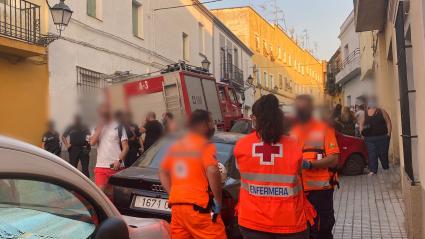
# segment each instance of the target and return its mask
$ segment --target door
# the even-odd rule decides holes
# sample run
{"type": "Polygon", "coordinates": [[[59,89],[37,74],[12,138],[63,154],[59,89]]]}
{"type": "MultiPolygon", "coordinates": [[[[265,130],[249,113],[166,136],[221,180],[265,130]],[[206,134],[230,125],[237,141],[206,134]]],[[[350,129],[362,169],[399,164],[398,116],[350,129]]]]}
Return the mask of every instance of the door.
{"type": "Polygon", "coordinates": [[[232,105],[231,107],[230,99],[226,90],[226,87],[223,85],[218,85],[219,95],[221,103],[222,113],[223,113],[223,117],[227,118],[231,117],[232,105]]]}
{"type": "Polygon", "coordinates": [[[236,93],[236,90],[232,87],[228,86],[227,88],[230,101],[230,117],[234,118],[238,118],[242,115],[240,107],[238,100],[238,97],[236,93]]]}

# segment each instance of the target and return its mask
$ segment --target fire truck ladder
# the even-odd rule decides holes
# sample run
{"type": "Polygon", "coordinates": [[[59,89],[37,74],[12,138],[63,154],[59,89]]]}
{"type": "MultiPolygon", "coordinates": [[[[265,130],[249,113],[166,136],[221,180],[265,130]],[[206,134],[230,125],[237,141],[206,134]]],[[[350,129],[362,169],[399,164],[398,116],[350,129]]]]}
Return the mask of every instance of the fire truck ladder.
{"type": "Polygon", "coordinates": [[[183,108],[179,84],[177,78],[175,81],[169,84],[162,83],[163,85],[163,96],[165,100],[165,107],[167,112],[171,112],[173,115],[177,116],[181,116],[182,114],[183,108]]]}

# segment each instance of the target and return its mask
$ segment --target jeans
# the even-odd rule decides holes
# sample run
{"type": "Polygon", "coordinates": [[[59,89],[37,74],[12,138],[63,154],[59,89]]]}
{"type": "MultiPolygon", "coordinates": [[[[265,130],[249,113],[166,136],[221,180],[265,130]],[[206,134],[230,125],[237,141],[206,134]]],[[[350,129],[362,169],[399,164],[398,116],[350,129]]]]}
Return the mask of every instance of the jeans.
{"type": "Polygon", "coordinates": [[[302,232],[286,234],[272,233],[254,230],[240,226],[240,230],[242,234],[244,239],[308,239],[309,237],[309,230],[308,228],[302,232]]]}
{"type": "Polygon", "coordinates": [[[370,162],[370,171],[376,174],[378,171],[378,156],[381,162],[383,170],[389,169],[389,162],[388,153],[390,140],[390,136],[386,135],[382,135],[380,136],[373,136],[365,137],[364,139],[369,156],[370,162]]]}

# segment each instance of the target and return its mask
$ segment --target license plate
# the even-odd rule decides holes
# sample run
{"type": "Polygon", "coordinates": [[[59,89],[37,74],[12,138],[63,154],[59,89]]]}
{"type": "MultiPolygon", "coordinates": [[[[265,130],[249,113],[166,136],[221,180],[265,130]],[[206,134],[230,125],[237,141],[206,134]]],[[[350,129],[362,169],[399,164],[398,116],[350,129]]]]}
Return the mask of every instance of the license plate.
{"type": "Polygon", "coordinates": [[[170,212],[171,210],[172,209],[168,207],[168,200],[166,199],[152,198],[150,197],[136,196],[134,203],[134,207],[138,208],[142,208],[151,209],[157,210],[170,212]]]}

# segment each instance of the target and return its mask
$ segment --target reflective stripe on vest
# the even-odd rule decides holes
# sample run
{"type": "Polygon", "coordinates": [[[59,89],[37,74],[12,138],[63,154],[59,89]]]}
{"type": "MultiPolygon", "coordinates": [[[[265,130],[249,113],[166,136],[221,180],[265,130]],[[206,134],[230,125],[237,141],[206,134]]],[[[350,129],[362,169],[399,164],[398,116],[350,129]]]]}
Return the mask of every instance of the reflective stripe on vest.
{"type": "Polygon", "coordinates": [[[298,181],[298,175],[290,175],[272,174],[268,174],[248,173],[241,173],[241,175],[244,180],[262,182],[282,183],[286,183],[290,184],[295,183],[298,181]]]}
{"type": "Polygon", "coordinates": [[[324,142],[322,141],[307,141],[304,146],[304,147],[308,147],[323,148],[324,146],[324,142]]]}
{"type": "Polygon", "coordinates": [[[316,187],[325,188],[329,187],[330,183],[329,185],[329,180],[323,181],[307,181],[309,180],[306,181],[307,187],[316,187]]]}
{"type": "Polygon", "coordinates": [[[301,190],[302,192],[302,187],[298,182],[296,186],[292,188],[288,186],[283,186],[263,185],[249,184],[242,181],[241,184],[241,188],[245,190],[251,194],[251,195],[268,197],[266,196],[279,197],[289,197],[298,195],[301,190]]]}

